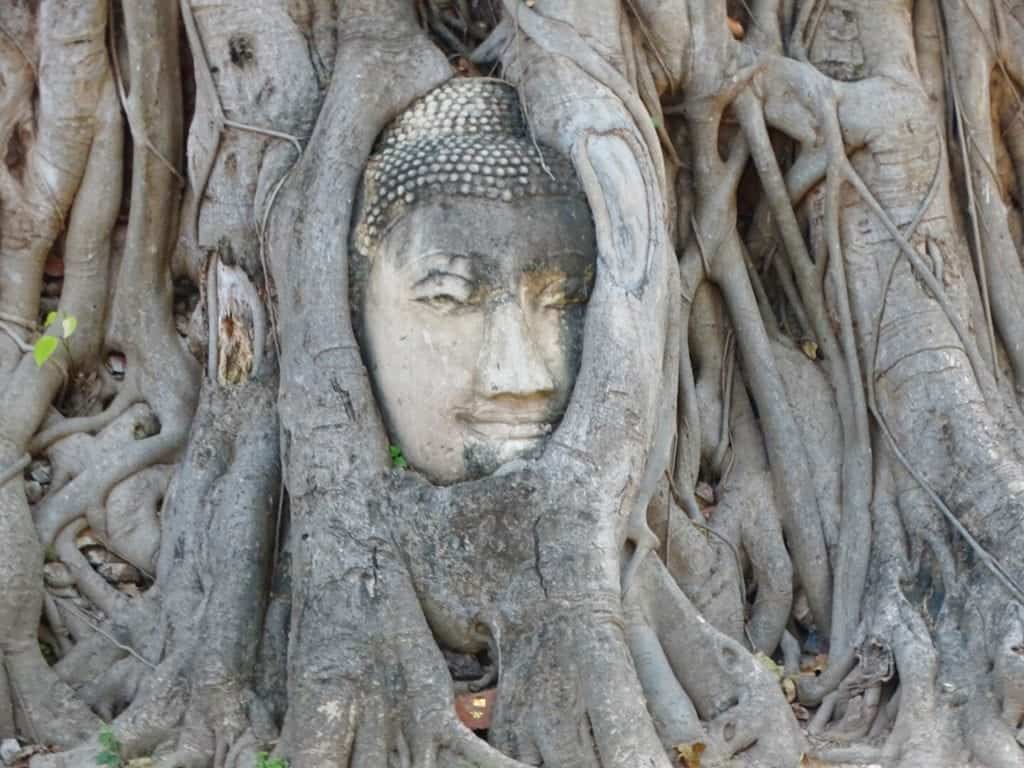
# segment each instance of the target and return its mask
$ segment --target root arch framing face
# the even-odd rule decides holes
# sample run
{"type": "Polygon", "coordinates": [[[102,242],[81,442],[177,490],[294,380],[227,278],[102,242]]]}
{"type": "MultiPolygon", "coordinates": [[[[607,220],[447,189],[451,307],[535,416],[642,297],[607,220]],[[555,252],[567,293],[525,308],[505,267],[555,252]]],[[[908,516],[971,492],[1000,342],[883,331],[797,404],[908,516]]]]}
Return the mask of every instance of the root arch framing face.
{"type": "Polygon", "coordinates": [[[245,2],[44,0],[0,4],[0,611],[0,737],[4,762],[41,768],[113,762],[177,766],[564,766],[853,764],[1019,766],[1024,764],[1024,340],[1019,296],[1024,295],[1024,3],[940,0],[322,0],[245,2]],[[49,314],[76,318],[75,332],[57,340],[49,314]],[[54,351],[40,366],[32,350],[49,333],[54,351]]]}

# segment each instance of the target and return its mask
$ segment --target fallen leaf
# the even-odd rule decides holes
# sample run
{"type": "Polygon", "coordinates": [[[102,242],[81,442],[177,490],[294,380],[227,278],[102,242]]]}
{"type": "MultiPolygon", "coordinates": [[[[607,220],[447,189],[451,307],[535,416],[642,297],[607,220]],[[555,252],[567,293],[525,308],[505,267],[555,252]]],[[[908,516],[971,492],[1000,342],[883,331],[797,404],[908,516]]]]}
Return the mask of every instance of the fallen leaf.
{"type": "Polygon", "coordinates": [[[679,744],[674,747],[681,764],[685,768],[700,768],[701,762],[701,757],[706,748],[705,743],[697,741],[687,744],[679,744]]]}
{"type": "Polygon", "coordinates": [[[819,673],[827,667],[828,661],[828,656],[825,654],[818,654],[811,659],[803,661],[801,664],[801,671],[809,673],[819,673]]]}
{"type": "Polygon", "coordinates": [[[801,341],[801,348],[806,357],[812,360],[816,360],[818,353],[818,346],[814,341],[808,340],[801,341]]]}
{"type": "Polygon", "coordinates": [[[797,695],[797,689],[796,684],[792,677],[784,677],[781,681],[781,687],[788,703],[792,703],[796,701],[797,695]]]}

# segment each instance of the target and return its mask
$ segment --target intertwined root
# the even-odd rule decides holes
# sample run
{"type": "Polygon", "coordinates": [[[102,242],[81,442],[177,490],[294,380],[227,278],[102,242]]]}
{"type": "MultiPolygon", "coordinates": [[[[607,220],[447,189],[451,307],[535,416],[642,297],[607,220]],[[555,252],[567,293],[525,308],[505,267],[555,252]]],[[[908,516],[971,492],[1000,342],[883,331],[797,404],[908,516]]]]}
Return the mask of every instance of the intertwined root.
{"type": "MultiPolygon", "coordinates": [[[[743,760],[785,760],[799,756],[802,746],[796,724],[775,679],[738,643],[719,633],[696,611],[658,559],[651,553],[630,555],[637,564],[625,599],[614,581],[606,592],[594,592],[604,562],[575,528],[587,515],[577,516],[562,500],[549,497],[559,487],[542,468],[528,466],[479,482],[439,490],[408,477],[391,488],[392,523],[434,629],[452,642],[473,643],[472,634],[481,628],[489,638],[490,655],[499,665],[498,696],[488,740],[515,759],[555,765],[634,765],[635,761],[675,756],[676,746],[699,742],[724,760],[740,753],[743,760]],[[595,577],[575,576],[575,569],[589,565],[595,577]],[[468,541],[457,532],[471,529],[481,533],[468,541]],[[590,584],[589,590],[568,591],[575,584],[590,584]],[[414,500],[419,516],[405,515],[414,500]]],[[[374,590],[380,595],[384,550],[379,546],[374,590]]],[[[606,572],[630,571],[623,565],[613,565],[606,572]]]]}
{"type": "Polygon", "coordinates": [[[530,764],[606,766],[638,765],[645,761],[668,767],[662,747],[650,722],[624,633],[621,612],[615,601],[580,595],[578,601],[542,600],[524,623],[503,629],[501,649],[503,664],[489,740],[504,752],[530,764]]]}
{"type": "MultiPolygon", "coordinates": [[[[775,677],[741,645],[713,628],[694,608],[659,561],[649,557],[641,567],[639,583],[625,598],[634,622],[645,622],[656,634],[669,668],[678,680],[687,701],[679,703],[670,700],[652,701],[652,712],[669,711],[675,708],[694,709],[706,724],[702,739],[708,746],[709,758],[746,760],[751,764],[784,764],[797,760],[806,748],[795,719],[775,677]]],[[[670,736],[692,739],[692,724],[687,730],[670,736]]],[[[651,699],[653,690],[646,690],[651,699]]]]}

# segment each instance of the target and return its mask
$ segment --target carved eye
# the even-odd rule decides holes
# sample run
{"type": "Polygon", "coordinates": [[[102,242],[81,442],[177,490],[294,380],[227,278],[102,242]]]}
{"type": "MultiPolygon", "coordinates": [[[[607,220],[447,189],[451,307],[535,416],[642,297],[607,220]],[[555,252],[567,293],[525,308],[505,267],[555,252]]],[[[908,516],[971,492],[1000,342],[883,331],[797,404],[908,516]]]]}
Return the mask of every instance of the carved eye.
{"type": "Polygon", "coordinates": [[[428,276],[417,282],[414,288],[416,301],[427,305],[439,311],[447,312],[456,311],[478,303],[476,295],[476,286],[472,281],[462,276],[451,273],[432,272],[428,276]]]}
{"type": "Polygon", "coordinates": [[[545,309],[562,310],[585,303],[589,297],[587,287],[584,281],[576,278],[558,278],[547,284],[538,297],[538,304],[545,309]]]}
{"type": "Polygon", "coordinates": [[[437,309],[450,310],[465,306],[467,302],[444,292],[430,296],[417,297],[417,301],[428,305],[437,309]]]}

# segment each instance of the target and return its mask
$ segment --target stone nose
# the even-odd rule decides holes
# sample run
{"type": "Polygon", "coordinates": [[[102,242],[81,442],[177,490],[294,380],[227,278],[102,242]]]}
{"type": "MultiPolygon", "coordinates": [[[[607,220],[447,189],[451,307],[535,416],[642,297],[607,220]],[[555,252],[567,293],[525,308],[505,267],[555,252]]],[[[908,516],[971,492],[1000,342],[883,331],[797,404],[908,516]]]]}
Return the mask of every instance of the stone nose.
{"type": "Polygon", "coordinates": [[[496,398],[504,396],[525,397],[536,395],[551,395],[555,389],[555,382],[541,352],[531,334],[522,307],[515,300],[507,299],[495,306],[491,312],[485,331],[485,336],[478,365],[479,392],[483,397],[496,398]]]}

